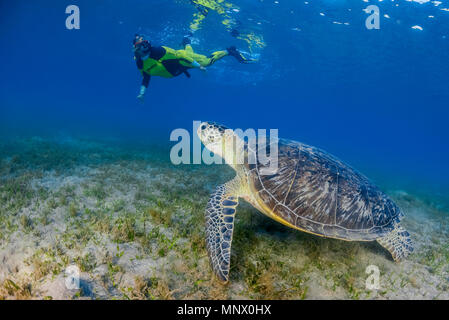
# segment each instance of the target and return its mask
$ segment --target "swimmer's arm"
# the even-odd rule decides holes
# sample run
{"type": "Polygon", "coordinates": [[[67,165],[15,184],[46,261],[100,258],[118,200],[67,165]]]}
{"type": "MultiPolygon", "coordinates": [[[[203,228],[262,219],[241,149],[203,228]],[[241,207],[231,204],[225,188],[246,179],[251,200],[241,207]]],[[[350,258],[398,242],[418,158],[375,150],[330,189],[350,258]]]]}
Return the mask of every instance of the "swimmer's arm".
{"type": "Polygon", "coordinates": [[[192,67],[194,68],[198,68],[203,71],[206,71],[206,68],[202,66],[196,61],[194,60],[191,64],[192,67]]]}
{"type": "Polygon", "coordinates": [[[143,75],[142,86],[145,86],[143,87],[148,88],[151,77],[150,75],[144,72],[143,75]]]}
{"type": "Polygon", "coordinates": [[[137,96],[137,100],[138,98],[142,103],[144,100],[145,95],[147,88],[148,88],[151,77],[150,75],[144,72],[143,73],[143,79],[141,85],[139,95],[137,96]]]}
{"type": "Polygon", "coordinates": [[[137,97],[137,99],[138,99],[142,102],[144,101],[145,93],[149,85],[149,84],[151,77],[148,73],[144,72],[143,71],[143,60],[139,57],[135,56],[136,64],[137,68],[142,72],[143,77],[140,89],[139,94],[137,97]]]}
{"type": "Polygon", "coordinates": [[[143,61],[140,57],[136,56],[135,57],[136,65],[139,70],[142,71],[143,67],[143,61]]]}
{"type": "Polygon", "coordinates": [[[189,67],[194,68],[198,68],[202,70],[204,69],[197,61],[190,57],[186,55],[182,55],[182,58],[179,54],[178,57],[185,62],[189,64],[189,67]]]}

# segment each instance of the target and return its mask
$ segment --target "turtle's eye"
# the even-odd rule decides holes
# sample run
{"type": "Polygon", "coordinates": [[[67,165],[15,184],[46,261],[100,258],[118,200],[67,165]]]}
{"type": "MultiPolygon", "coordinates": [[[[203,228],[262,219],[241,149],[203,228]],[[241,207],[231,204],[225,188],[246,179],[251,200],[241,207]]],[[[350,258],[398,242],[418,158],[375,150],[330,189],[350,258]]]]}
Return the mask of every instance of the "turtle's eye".
{"type": "Polygon", "coordinates": [[[206,125],[202,125],[201,128],[203,130],[207,129],[206,128],[206,125]]]}

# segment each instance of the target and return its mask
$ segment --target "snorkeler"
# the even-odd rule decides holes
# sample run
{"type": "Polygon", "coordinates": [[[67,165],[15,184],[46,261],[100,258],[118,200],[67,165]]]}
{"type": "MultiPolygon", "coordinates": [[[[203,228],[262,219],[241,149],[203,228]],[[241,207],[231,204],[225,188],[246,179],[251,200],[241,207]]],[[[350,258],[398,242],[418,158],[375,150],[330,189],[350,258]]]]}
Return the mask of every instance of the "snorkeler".
{"type": "Polygon", "coordinates": [[[190,78],[189,69],[196,68],[205,71],[207,67],[226,56],[233,56],[241,63],[247,63],[255,61],[245,57],[234,47],[230,47],[222,51],[217,51],[208,56],[195,53],[192,48],[188,37],[184,37],[182,43],[185,49],[179,50],[175,50],[171,48],[163,46],[152,46],[150,42],[146,39],[144,35],[136,34],[133,42],[134,56],[137,67],[143,75],[143,79],[139,95],[136,97],[143,102],[146,90],[149,84],[151,76],[158,76],[168,78],[172,78],[184,74],[190,78]]]}

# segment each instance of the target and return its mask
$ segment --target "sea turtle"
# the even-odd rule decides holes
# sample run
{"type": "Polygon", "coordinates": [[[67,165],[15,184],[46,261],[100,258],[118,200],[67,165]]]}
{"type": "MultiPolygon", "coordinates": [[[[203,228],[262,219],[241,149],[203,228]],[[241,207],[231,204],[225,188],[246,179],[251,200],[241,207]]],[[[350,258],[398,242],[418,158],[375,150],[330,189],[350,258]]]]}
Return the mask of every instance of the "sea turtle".
{"type": "Polygon", "coordinates": [[[277,171],[262,173],[270,164],[259,160],[258,147],[251,143],[252,139],[242,139],[240,135],[222,125],[211,122],[202,122],[197,131],[199,137],[207,149],[223,158],[236,172],[236,177],[230,181],[217,187],[211,196],[206,209],[206,245],[212,268],[219,279],[224,282],[229,281],[230,258],[233,227],[238,199],[242,198],[267,216],[289,227],[324,237],[339,239],[349,241],[371,241],[375,240],[388,250],[396,262],[414,250],[409,233],[399,224],[403,213],[394,202],[374,185],[364,176],[337,158],[322,150],[296,141],[276,139],[264,150],[271,150],[274,142],[278,145],[277,171]],[[236,150],[243,150],[244,161],[236,161],[236,150]],[[250,159],[257,159],[251,163],[250,159]]]}

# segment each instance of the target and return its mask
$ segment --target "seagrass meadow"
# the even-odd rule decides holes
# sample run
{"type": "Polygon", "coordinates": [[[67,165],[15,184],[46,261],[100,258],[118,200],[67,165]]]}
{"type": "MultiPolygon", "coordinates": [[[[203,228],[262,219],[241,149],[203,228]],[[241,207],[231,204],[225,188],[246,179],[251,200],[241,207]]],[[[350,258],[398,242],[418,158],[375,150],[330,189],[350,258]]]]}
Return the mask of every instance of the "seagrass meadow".
{"type": "Polygon", "coordinates": [[[215,279],[209,265],[204,238],[204,210],[210,193],[219,184],[233,176],[232,169],[225,166],[174,166],[167,160],[168,148],[162,145],[133,145],[72,138],[57,139],[33,137],[2,142],[0,160],[0,298],[5,299],[285,299],[447,299],[449,270],[448,213],[431,202],[400,190],[387,190],[388,194],[401,206],[406,215],[404,222],[415,243],[415,252],[404,262],[394,263],[386,250],[374,242],[349,242],[323,238],[290,229],[264,216],[248,204],[241,204],[237,213],[231,262],[231,280],[225,286],[215,279]],[[380,289],[366,290],[366,265],[377,265],[380,270],[380,289]],[[66,288],[66,267],[75,265],[81,270],[79,290],[66,288]]]}

